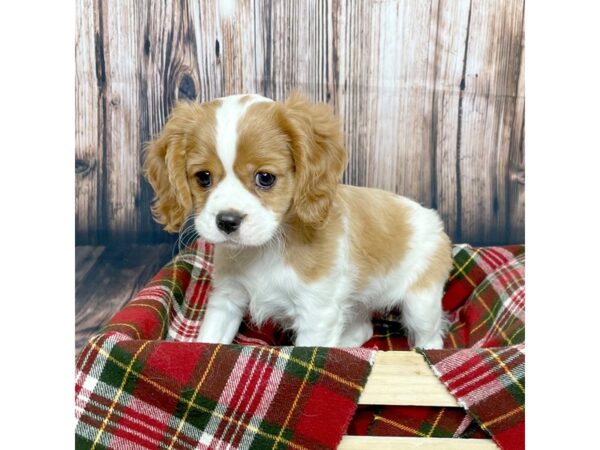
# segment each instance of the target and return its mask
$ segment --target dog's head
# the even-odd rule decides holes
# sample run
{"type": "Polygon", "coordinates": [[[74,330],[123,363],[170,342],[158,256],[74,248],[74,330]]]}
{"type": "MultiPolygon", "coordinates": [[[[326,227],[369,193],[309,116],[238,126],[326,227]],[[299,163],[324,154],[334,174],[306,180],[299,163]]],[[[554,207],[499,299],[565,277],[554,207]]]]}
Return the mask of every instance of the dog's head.
{"type": "Polygon", "coordinates": [[[294,92],[284,104],[256,95],[230,96],[202,104],[182,102],[175,106],[160,136],[148,146],[144,167],[145,173],[156,194],[153,209],[154,218],[170,232],[177,232],[189,215],[193,213],[195,229],[203,239],[213,243],[227,243],[245,246],[258,246],[270,241],[284,222],[292,220],[317,229],[327,220],[331,203],[347,161],[340,124],[326,104],[313,104],[294,92]]]}

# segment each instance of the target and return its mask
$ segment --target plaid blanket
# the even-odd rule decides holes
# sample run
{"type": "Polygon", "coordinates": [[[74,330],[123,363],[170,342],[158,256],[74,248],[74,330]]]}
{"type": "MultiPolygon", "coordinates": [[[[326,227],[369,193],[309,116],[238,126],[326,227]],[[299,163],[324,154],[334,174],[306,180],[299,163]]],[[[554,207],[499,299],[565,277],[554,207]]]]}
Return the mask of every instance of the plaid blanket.
{"type": "Polygon", "coordinates": [[[369,373],[376,350],[396,350],[409,348],[396,313],[374,319],[375,336],[361,349],[290,348],[291,336],[269,323],[258,329],[245,320],[232,346],[193,343],[201,324],[210,283],[212,248],[199,240],[184,250],[157,274],[82,350],[76,363],[76,444],[78,449],[173,448],[272,448],[319,449],[336,447],[343,434],[478,437],[491,433],[502,448],[521,448],[524,398],[523,357],[523,300],[522,273],[524,265],[523,246],[474,249],[468,246],[454,246],[455,267],[443,302],[453,324],[445,346],[450,350],[423,352],[436,373],[467,410],[452,408],[388,407],[361,408],[352,420],[358,399],[369,373]]]}
{"type": "Polygon", "coordinates": [[[434,350],[422,352],[441,381],[484,430],[488,431],[501,448],[512,449],[524,449],[525,415],[525,324],[524,320],[525,298],[525,254],[518,247],[514,255],[507,249],[486,249],[459,251],[454,260],[460,264],[454,276],[461,281],[449,286],[448,294],[452,295],[452,290],[470,286],[474,289],[464,306],[456,311],[447,343],[449,347],[468,347],[460,350],[434,350]],[[489,269],[497,266],[482,281],[478,281],[479,276],[470,273],[468,266],[489,269]]]}

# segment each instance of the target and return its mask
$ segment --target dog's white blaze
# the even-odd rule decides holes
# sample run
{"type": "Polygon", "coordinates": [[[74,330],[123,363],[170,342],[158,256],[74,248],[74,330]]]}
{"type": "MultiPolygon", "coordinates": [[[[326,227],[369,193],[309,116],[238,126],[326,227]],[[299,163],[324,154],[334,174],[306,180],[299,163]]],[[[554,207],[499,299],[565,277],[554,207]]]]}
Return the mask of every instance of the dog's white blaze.
{"type": "Polygon", "coordinates": [[[260,102],[272,102],[272,100],[258,95],[251,95],[251,99],[241,105],[240,100],[243,95],[236,95],[218,99],[222,102],[216,114],[216,147],[217,153],[225,170],[226,176],[233,175],[233,166],[236,157],[237,137],[237,128],[240,120],[247,110],[250,105],[260,102]]]}

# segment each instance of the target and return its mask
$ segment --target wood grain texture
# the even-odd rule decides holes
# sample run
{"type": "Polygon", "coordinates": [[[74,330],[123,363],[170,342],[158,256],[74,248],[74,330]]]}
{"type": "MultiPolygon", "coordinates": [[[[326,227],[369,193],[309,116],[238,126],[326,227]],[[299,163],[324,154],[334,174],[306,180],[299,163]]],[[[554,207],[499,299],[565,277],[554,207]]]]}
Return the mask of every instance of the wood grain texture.
{"type": "Polygon", "coordinates": [[[76,246],[76,310],[75,325],[76,331],[75,346],[77,353],[92,334],[97,331],[119,310],[128,302],[135,293],[147,283],[150,279],[171,257],[172,246],[168,244],[156,245],[130,245],[108,250],[101,246],[76,246]]]}
{"type": "Polygon", "coordinates": [[[206,100],[229,94],[256,92],[281,101],[296,87],[315,100],[329,102],[342,119],[350,161],[343,180],[350,184],[379,187],[405,195],[439,210],[452,240],[477,244],[515,243],[524,241],[524,61],[523,0],[455,0],[380,0],[367,2],[336,0],[245,0],[234,2],[230,11],[221,2],[196,0],[174,2],[86,0],[77,4],[76,145],[76,218],[78,244],[169,241],[150,216],[151,189],[140,173],[144,143],[159,133],[175,101],[180,98],[206,100]]]}
{"type": "Polygon", "coordinates": [[[105,250],[105,246],[76,246],[75,252],[76,266],[75,280],[76,286],[80,286],[88,273],[95,265],[98,259],[105,250]]]}
{"type": "Polygon", "coordinates": [[[106,226],[115,239],[124,241],[127,233],[139,234],[140,226],[140,216],[137,211],[136,200],[140,191],[140,122],[138,118],[140,114],[140,69],[143,52],[142,38],[143,18],[141,10],[145,2],[121,2],[101,1],[101,10],[103,27],[102,31],[106,81],[106,93],[105,106],[106,116],[105,127],[107,131],[105,139],[105,166],[106,174],[104,187],[108,201],[104,209],[106,226]]]}
{"type": "Polygon", "coordinates": [[[102,117],[102,100],[103,76],[97,64],[97,48],[99,12],[91,0],[76,2],[76,18],[75,65],[76,69],[75,122],[76,143],[75,156],[75,165],[76,187],[75,197],[76,219],[76,239],[80,242],[97,242],[97,233],[101,226],[101,215],[98,210],[99,205],[105,203],[100,191],[102,183],[100,177],[103,166],[102,117]]]}
{"type": "Polygon", "coordinates": [[[422,355],[415,352],[405,351],[393,351],[389,352],[378,352],[370,375],[358,403],[364,405],[398,405],[458,407],[456,400],[433,373],[422,355]]]}
{"type": "Polygon", "coordinates": [[[523,127],[522,105],[518,104],[524,93],[518,91],[521,65],[523,26],[523,2],[519,0],[486,0],[471,2],[462,98],[460,108],[460,144],[457,158],[458,180],[462,196],[461,213],[456,219],[460,226],[460,237],[478,236],[483,242],[513,242],[511,234],[521,230],[518,223],[513,231],[508,219],[516,208],[508,202],[520,193],[519,182],[519,172],[515,173],[514,164],[521,165],[520,146],[514,141],[511,149],[511,134],[520,133],[523,127]],[[511,160],[513,172],[509,171],[511,160]]]}

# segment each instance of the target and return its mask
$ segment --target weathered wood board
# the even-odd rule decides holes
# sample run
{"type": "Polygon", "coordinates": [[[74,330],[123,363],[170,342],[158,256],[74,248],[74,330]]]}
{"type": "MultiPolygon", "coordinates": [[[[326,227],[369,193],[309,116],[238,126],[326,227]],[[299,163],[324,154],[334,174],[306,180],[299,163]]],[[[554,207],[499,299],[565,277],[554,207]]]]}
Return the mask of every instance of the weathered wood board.
{"type": "Polygon", "coordinates": [[[342,119],[350,158],[344,181],[351,184],[379,187],[412,197],[423,204],[438,209],[453,241],[476,244],[517,243],[524,242],[524,0],[386,0],[364,1],[320,0],[249,0],[226,2],[194,0],[177,2],[85,0],[77,3],[76,70],[76,225],[78,244],[107,244],[127,242],[162,242],[170,239],[151,218],[149,207],[153,192],[141,174],[143,144],[159,132],[174,102],[180,98],[204,100],[244,92],[255,92],[280,100],[297,87],[315,100],[331,103],[342,119]]]}
{"type": "Polygon", "coordinates": [[[172,256],[172,246],[168,244],[146,245],[137,245],[136,244],[107,249],[103,246],[76,246],[76,280],[75,351],[79,351],[93,333],[98,331],[105,323],[131,299],[172,256]]]}

